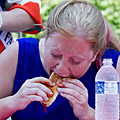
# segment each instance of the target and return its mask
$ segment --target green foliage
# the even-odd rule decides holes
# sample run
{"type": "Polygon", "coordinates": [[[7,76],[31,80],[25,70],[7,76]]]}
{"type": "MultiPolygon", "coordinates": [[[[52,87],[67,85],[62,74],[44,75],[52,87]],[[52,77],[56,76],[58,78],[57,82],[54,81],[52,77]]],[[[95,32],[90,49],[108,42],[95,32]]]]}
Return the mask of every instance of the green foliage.
{"type": "Polygon", "coordinates": [[[103,15],[106,19],[110,25],[116,35],[119,40],[120,40],[120,1],[118,0],[90,0],[90,2],[91,2],[95,5],[100,9],[103,15]]]}
{"type": "MultiPolygon", "coordinates": [[[[97,5],[97,8],[101,10],[102,13],[106,19],[109,23],[115,33],[119,39],[120,41],[120,0],[87,0],[89,1],[95,5],[96,7],[97,5]]],[[[43,20],[44,26],[46,22],[50,13],[55,6],[60,2],[63,0],[40,0],[42,1],[41,14],[43,20]]],[[[35,36],[32,36],[38,38],[42,36],[43,36],[43,32],[35,36]]],[[[24,33],[24,37],[28,37],[30,36],[31,38],[31,35],[25,35],[24,33]]]]}
{"type": "Polygon", "coordinates": [[[55,6],[60,2],[63,0],[41,0],[42,2],[41,11],[41,15],[44,23],[45,22],[46,22],[50,13],[55,6]]]}

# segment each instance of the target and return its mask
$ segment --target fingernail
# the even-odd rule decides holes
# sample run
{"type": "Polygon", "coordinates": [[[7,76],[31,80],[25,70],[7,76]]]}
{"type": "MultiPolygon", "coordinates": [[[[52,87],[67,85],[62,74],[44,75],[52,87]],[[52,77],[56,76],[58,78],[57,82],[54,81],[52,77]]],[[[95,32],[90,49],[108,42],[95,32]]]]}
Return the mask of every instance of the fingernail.
{"type": "Polygon", "coordinates": [[[53,92],[50,92],[51,95],[53,95],[53,92]]]}
{"type": "Polygon", "coordinates": [[[46,101],[48,101],[48,97],[47,96],[46,101]]]}
{"type": "Polygon", "coordinates": [[[60,94],[63,95],[62,91],[60,94]]]}
{"type": "Polygon", "coordinates": [[[62,89],[58,87],[57,89],[60,90],[62,89]]]}
{"type": "Polygon", "coordinates": [[[67,78],[63,78],[63,81],[68,81],[70,79],[67,78]]]}
{"type": "Polygon", "coordinates": [[[61,81],[57,81],[57,84],[62,84],[64,82],[61,81]]]}
{"type": "Polygon", "coordinates": [[[55,83],[52,84],[55,85],[55,83]]]}

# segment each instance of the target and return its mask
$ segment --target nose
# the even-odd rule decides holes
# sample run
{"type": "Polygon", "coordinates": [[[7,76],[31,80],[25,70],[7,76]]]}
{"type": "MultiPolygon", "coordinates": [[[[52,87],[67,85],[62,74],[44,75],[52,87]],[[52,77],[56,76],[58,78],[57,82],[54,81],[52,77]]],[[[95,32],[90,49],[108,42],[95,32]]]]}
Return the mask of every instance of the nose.
{"type": "Polygon", "coordinates": [[[56,66],[56,70],[60,76],[61,75],[63,77],[69,77],[71,74],[70,66],[68,62],[66,61],[68,60],[63,60],[65,59],[58,61],[57,65],[56,66]]]}

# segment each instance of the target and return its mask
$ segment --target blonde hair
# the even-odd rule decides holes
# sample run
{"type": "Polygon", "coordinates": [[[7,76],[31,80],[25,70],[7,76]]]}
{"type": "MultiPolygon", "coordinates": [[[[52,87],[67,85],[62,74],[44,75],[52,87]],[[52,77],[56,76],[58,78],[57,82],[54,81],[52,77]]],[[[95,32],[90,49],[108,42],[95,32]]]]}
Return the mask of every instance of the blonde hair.
{"type": "MultiPolygon", "coordinates": [[[[82,37],[86,40],[89,40],[93,45],[93,51],[99,50],[101,54],[103,53],[105,49],[107,44],[106,41],[106,37],[108,32],[106,22],[104,19],[104,18],[100,11],[93,5],[87,1],[79,0],[67,0],[69,1],[64,1],[55,7],[48,19],[47,26],[47,35],[45,36],[49,37],[50,34],[56,31],[58,31],[67,36],[74,37],[82,37]]],[[[113,41],[114,38],[110,28],[110,42],[109,47],[112,47],[116,49],[116,50],[120,50],[119,46],[115,43],[113,41]]]]}

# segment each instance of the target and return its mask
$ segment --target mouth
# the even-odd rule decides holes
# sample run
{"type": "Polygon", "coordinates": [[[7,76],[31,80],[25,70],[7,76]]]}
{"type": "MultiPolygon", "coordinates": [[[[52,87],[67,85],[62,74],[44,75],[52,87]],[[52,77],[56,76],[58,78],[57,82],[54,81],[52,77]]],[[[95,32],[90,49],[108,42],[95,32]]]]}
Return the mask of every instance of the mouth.
{"type": "MultiPolygon", "coordinates": [[[[68,77],[72,79],[77,78],[73,75],[69,76],[64,76],[57,73],[58,75],[64,78],[68,78],[68,77]]],[[[49,73],[50,77],[52,73],[56,71],[53,70],[50,70],[49,73]]]]}
{"type": "Polygon", "coordinates": [[[50,75],[55,71],[52,70],[51,69],[49,73],[50,75]]]}
{"type": "MultiPolygon", "coordinates": [[[[57,73],[55,73],[64,78],[69,78],[67,77],[71,78],[74,78],[74,76],[64,76],[57,73]]],[[[52,73],[56,71],[52,70],[50,70],[49,75],[50,73],[50,77],[52,73]]]]}

